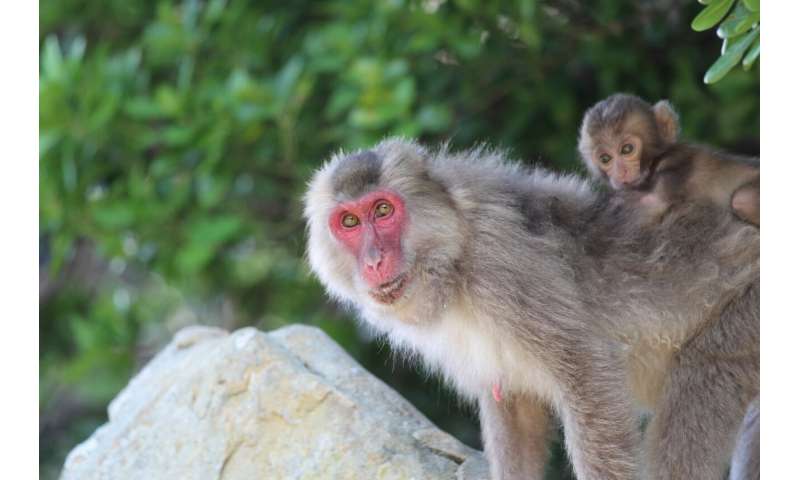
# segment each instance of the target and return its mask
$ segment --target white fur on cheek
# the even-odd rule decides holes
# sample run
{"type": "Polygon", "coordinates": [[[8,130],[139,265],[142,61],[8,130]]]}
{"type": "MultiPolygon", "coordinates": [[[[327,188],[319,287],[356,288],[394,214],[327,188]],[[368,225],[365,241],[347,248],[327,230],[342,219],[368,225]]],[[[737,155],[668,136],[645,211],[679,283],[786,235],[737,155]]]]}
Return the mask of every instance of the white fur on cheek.
{"type": "Polygon", "coordinates": [[[313,272],[317,275],[329,294],[336,299],[348,303],[356,302],[358,296],[353,282],[353,278],[357,268],[356,259],[342,248],[340,244],[333,238],[328,225],[328,216],[336,205],[335,196],[330,189],[332,165],[335,161],[335,157],[332,161],[324,165],[315,174],[310,183],[309,188],[304,200],[305,204],[304,214],[307,219],[308,231],[308,237],[307,256],[313,272]]]}

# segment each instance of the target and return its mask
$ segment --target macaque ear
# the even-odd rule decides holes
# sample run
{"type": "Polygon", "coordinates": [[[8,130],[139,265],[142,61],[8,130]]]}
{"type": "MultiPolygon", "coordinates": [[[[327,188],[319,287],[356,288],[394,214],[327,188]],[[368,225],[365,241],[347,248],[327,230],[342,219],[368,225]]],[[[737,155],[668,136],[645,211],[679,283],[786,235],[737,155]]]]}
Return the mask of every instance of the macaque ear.
{"type": "Polygon", "coordinates": [[[653,105],[653,111],[660,136],[665,143],[676,143],[679,133],[679,122],[678,115],[668,100],[662,100],[653,105]]]}

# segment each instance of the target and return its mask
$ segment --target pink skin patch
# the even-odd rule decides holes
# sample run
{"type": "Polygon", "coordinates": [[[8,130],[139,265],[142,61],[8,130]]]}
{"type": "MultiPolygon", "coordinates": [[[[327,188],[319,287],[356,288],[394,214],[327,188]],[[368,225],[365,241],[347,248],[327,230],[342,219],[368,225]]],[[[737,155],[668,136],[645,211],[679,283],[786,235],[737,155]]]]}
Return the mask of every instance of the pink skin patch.
{"type": "Polygon", "coordinates": [[[357,258],[361,277],[369,286],[372,297],[382,303],[392,303],[399,299],[406,284],[407,279],[403,271],[404,259],[401,242],[407,221],[407,216],[403,199],[397,194],[389,190],[378,190],[369,193],[355,200],[339,204],[329,216],[329,227],[334,235],[344,246],[347,250],[357,258]],[[357,219],[357,224],[349,227],[343,224],[345,218],[351,215],[357,219]],[[389,205],[389,212],[381,216],[378,212],[378,207],[385,203],[389,205]]]}
{"type": "Polygon", "coordinates": [[[651,192],[640,197],[639,202],[642,207],[648,215],[659,215],[665,212],[669,207],[669,203],[661,198],[657,193],[651,192]]]}
{"type": "Polygon", "coordinates": [[[502,391],[501,384],[498,382],[492,385],[492,394],[494,399],[497,403],[501,402],[503,398],[502,395],[502,391]]]}
{"type": "Polygon", "coordinates": [[[665,206],[665,202],[659,198],[659,196],[655,193],[649,193],[641,196],[640,201],[643,206],[653,208],[657,208],[665,206]]]}

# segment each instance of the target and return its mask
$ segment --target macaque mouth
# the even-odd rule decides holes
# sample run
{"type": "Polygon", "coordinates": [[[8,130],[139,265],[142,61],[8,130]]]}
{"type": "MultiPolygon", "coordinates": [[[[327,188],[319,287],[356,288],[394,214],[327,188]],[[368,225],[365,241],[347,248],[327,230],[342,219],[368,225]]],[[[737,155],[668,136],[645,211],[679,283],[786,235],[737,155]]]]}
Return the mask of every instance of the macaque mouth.
{"type": "Polygon", "coordinates": [[[398,300],[401,297],[407,282],[408,278],[406,274],[402,274],[394,279],[370,290],[369,292],[373,299],[374,299],[380,303],[391,304],[398,300]]]}

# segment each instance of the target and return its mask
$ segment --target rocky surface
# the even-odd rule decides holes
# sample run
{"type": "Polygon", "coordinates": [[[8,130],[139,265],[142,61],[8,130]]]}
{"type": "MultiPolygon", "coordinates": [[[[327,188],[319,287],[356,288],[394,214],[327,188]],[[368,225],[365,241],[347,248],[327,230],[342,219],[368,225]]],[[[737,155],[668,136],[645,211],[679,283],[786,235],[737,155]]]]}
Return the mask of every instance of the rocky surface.
{"type": "Polygon", "coordinates": [[[322,331],[312,327],[294,325],[265,334],[249,327],[230,334],[222,330],[203,327],[187,327],[127,385],[109,406],[109,421],[68,455],[61,479],[471,479],[488,479],[488,469],[481,455],[437,428],[395,392],[362,368],[322,331]]]}

